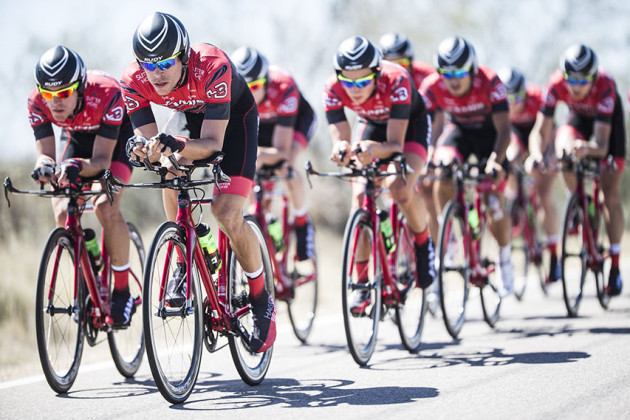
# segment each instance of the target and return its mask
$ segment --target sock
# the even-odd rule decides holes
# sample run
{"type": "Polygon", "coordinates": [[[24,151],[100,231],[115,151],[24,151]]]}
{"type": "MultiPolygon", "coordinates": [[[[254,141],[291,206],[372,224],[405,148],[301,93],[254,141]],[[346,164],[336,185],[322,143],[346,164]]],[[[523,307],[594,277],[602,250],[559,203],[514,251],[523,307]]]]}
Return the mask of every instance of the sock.
{"type": "Polygon", "coordinates": [[[294,224],[299,227],[304,226],[308,221],[308,216],[306,207],[303,208],[298,210],[294,210],[293,212],[294,216],[294,224]]]}
{"type": "Polygon", "coordinates": [[[368,265],[369,261],[357,262],[359,261],[355,262],[355,268],[359,283],[366,283],[368,280],[368,265]]]}
{"type": "Polygon", "coordinates": [[[244,272],[247,278],[250,292],[250,296],[257,297],[261,294],[264,289],[264,284],[265,286],[263,271],[263,266],[262,266],[253,273],[244,272]]]}
{"type": "Polygon", "coordinates": [[[414,234],[413,239],[414,244],[418,246],[424,245],[428,240],[428,229],[425,228],[425,230],[417,234],[414,234]]]}
{"type": "Polygon", "coordinates": [[[621,244],[620,243],[610,244],[611,263],[612,267],[618,268],[619,266],[619,261],[621,248],[621,244]]]}
{"type": "Polygon", "coordinates": [[[500,263],[503,263],[511,260],[511,243],[507,245],[499,248],[499,259],[500,263]]]}
{"type": "Polygon", "coordinates": [[[118,292],[128,290],[129,286],[128,284],[129,270],[130,264],[128,263],[123,266],[116,266],[112,265],[111,268],[113,272],[114,282],[114,290],[118,292]]]}

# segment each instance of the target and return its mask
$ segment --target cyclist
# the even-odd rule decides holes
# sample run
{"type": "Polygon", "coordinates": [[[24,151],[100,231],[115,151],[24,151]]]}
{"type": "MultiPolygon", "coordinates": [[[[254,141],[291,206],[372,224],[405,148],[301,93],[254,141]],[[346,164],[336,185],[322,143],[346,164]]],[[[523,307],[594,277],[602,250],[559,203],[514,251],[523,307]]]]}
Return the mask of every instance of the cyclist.
{"type": "MultiPolygon", "coordinates": [[[[414,235],[415,250],[417,263],[417,282],[420,287],[429,287],[434,279],[433,246],[427,229],[425,204],[414,188],[414,184],[426,161],[426,145],[430,132],[429,123],[422,100],[408,72],[397,65],[381,59],[380,51],[364,37],[356,36],[345,40],[340,44],[333,60],[336,73],[329,78],[325,86],[323,98],[326,115],[333,143],[331,159],[339,165],[348,165],[352,157],[361,165],[369,164],[376,158],[386,158],[397,152],[402,152],[414,172],[408,175],[405,183],[401,177],[391,177],[383,181],[384,186],[390,190],[392,197],[399,205],[414,235]],[[344,107],[354,111],[358,116],[354,129],[354,136],[344,111],[344,107]],[[352,136],[355,141],[351,148],[352,136]]],[[[369,294],[364,290],[356,290],[353,294],[350,310],[360,314],[369,304],[369,294]]],[[[353,184],[353,210],[361,206],[363,197],[363,185],[353,184]]],[[[366,261],[356,261],[356,269],[360,274],[365,272],[366,261]]]]}
{"type": "MultiPolygon", "coordinates": [[[[300,91],[294,79],[289,72],[279,67],[269,64],[265,56],[254,48],[243,46],[236,50],[231,57],[238,71],[244,78],[252,92],[257,105],[260,119],[258,135],[258,155],[257,162],[258,168],[265,165],[272,166],[287,162],[289,167],[294,168],[297,158],[304,152],[313,133],[316,121],[315,113],[300,91]]],[[[296,176],[287,181],[288,196],[293,208],[294,223],[296,228],[298,260],[306,260],[312,256],[314,243],[312,226],[307,213],[305,188],[303,180],[298,171],[292,171],[296,176]]]]}
{"type": "MultiPolygon", "coordinates": [[[[276,334],[276,307],[272,297],[265,289],[262,260],[254,233],[249,227],[242,214],[243,205],[250,190],[255,172],[257,141],[257,124],[258,116],[254,99],[244,80],[237,71],[225,52],[210,44],[190,45],[187,31],[179,20],[172,15],[156,12],[145,18],[133,34],[133,47],[136,61],[130,64],[122,76],[123,95],[136,134],[151,140],[144,146],[138,144],[133,148],[132,158],[147,158],[155,162],[160,157],[163,165],[168,165],[166,157],[174,153],[180,163],[188,165],[191,161],[207,158],[218,150],[226,153],[221,165],[225,173],[231,177],[231,181],[215,186],[212,212],[220,227],[229,236],[232,247],[248,278],[254,326],[250,347],[254,352],[263,352],[273,344],[276,334]],[[173,110],[164,130],[160,133],[150,103],[167,107],[173,110]]],[[[165,211],[169,220],[175,221],[177,212],[177,191],[164,189],[163,196],[165,211]]],[[[180,296],[185,292],[170,285],[184,284],[185,264],[183,257],[178,255],[179,266],[169,284],[169,292],[180,296]]]]}
{"type": "MultiPolygon", "coordinates": [[[[434,65],[438,71],[425,79],[420,89],[432,118],[432,129],[431,144],[436,146],[431,157],[433,162],[447,164],[454,161],[464,161],[474,154],[478,160],[487,159],[485,173],[497,173],[495,180],[497,190],[486,197],[491,221],[491,230],[495,236],[499,245],[499,252],[497,268],[502,281],[499,285],[499,294],[505,297],[513,292],[513,267],[511,256],[510,219],[505,215],[502,191],[505,185],[506,150],[510,140],[510,124],[505,86],[494,72],[487,67],[478,65],[475,49],[469,42],[460,36],[446,38],[440,43],[434,58],[434,65]],[[449,115],[450,122],[446,122],[445,113],[449,115]]],[[[436,198],[436,212],[440,212],[454,195],[454,186],[452,180],[439,180],[434,183],[433,193],[436,198]]],[[[437,232],[437,213],[430,215],[437,232]]]]}
{"type": "MultiPolygon", "coordinates": [[[[626,144],[623,112],[620,97],[613,77],[599,67],[596,53],[589,47],[583,44],[574,44],[565,51],[560,60],[560,68],[550,76],[543,97],[543,103],[530,138],[530,169],[532,161],[544,162],[543,152],[548,144],[555,142],[557,156],[561,156],[564,151],[579,158],[590,156],[601,159],[601,183],[604,200],[607,230],[610,242],[611,266],[607,291],[612,297],[621,293],[622,283],[619,267],[620,243],[623,231],[624,219],[620,196],[620,187],[625,162],[626,144]],[[559,101],[565,102],[570,111],[567,121],[558,129],[554,139],[553,129],[555,108],[559,101]],[[610,168],[606,159],[611,154],[614,164],[610,168]]],[[[575,176],[565,171],[564,179],[569,190],[575,189],[575,176]]]]}
{"type": "MultiPolygon", "coordinates": [[[[133,133],[123,103],[120,85],[116,79],[100,71],[87,71],[81,57],[71,49],[59,45],[44,52],[35,68],[35,79],[37,86],[30,94],[28,100],[29,120],[34,132],[38,158],[32,175],[40,182],[56,181],[61,185],[75,182],[80,178],[96,177],[109,168],[116,177],[128,182],[131,176],[131,166],[125,152],[125,143],[133,133]],[[61,141],[68,141],[59,161],[56,155],[56,143],[53,124],[61,128],[61,141]],[[57,172],[53,173],[54,165],[58,162],[57,172]]],[[[110,254],[114,281],[111,306],[111,316],[114,326],[123,326],[129,323],[135,308],[128,286],[129,264],[129,231],[120,210],[123,192],[114,195],[112,205],[104,194],[94,200],[95,213],[104,230],[105,243],[110,254]]],[[[57,226],[64,227],[66,217],[67,199],[53,198],[52,203],[57,226]]]]}
{"type": "Polygon", "coordinates": [[[405,35],[400,33],[387,33],[382,35],[379,41],[381,51],[383,59],[402,65],[411,75],[415,84],[418,88],[426,77],[436,70],[428,64],[417,60],[413,60],[414,51],[411,43],[405,35]]]}
{"type": "MultiPolygon", "coordinates": [[[[529,137],[535,122],[537,113],[542,103],[542,90],[537,86],[526,82],[524,74],[516,68],[503,68],[498,73],[499,77],[506,86],[509,108],[509,114],[511,126],[511,140],[506,153],[508,161],[521,165],[527,156],[529,148],[529,137]]],[[[555,173],[546,171],[537,171],[532,173],[535,183],[535,187],[541,203],[543,226],[547,236],[547,247],[550,257],[550,269],[546,282],[550,283],[560,279],[560,267],[557,263],[557,244],[558,238],[557,227],[559,222],[557,212],[551,194],[555,173]]],[[[516,189],[514,176],[510,176],[507,188],[505,192],[507,198],[514,198],[516,189]]],[[[547,147],[545,153],[548,157],[553,155],[553,147],[547,147]]]]}

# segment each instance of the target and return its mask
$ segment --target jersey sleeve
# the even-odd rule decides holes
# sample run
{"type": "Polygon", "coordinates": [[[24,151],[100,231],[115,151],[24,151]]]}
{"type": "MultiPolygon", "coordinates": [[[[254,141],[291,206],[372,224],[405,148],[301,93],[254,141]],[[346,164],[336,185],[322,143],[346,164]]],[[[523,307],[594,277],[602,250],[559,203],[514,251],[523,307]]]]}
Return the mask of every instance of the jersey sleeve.
{"type": "Polygon", "coordinates": [[[390,93],[391,108],[390,113],[390,118],[395,119],[409,119],[411,107],[411,92],[412,86],[411,79],[406,76],[397,76],[392,85],[390,93]]]}
{"type": "Polygon", "coordinates": [[[346,121],[347,119],[345,115],[343,102],[341,98],[334,88],[335,85],[328,82],[324,89],[322,96],[323,104],[326,117],[329,124],[334,124],[342,121],[346,121]]]}
{"type": "Polygon", "coordinates": [[[121,93],[117,91],[112,96],[109,102],[104,108],[102,122],[96,134],[109,139],[117,140],[119,135],[124,113],[124,104],[121,93]]]}
{"type": "Polygon", "coordinates": [[[135,63],[132,63],[126,70],[121,79],[120,84],[122,88],[122,95],[127,112],[128,113],[134,129],[144,125],[156,122],[150,105],[150,101],[142,94],[142,78],[147,78],[143,71],[135,71],[135,63]]]}
{"type": "Polygon", "coordinates": [[[42,108],[43,104],[39,103],[36,99],[36,94],[34,90],[29,97],[27,107],[29,121],[34,133],[35,139],[39,140],[46,137],[54,136],[54,133],[51,121],[47,118],[46,114],[42,108]]]}
{"type": "Polygon", "coordinates": [[[493,113],[504,112],[508,112],[509,108],[507,98],[507,91],[505,86],[498,76],[494,75],[490,81],[489,97],[492,111],[493,113]]]}
{"type": "Polygon", "coordinates": [[[300,98],[300,93],[295,83],[287,83],[281,94],[281,97],[277,108],[278,114],[277,124],[282,126],[289,127],[294,127],[297,120],[300,98]]]}

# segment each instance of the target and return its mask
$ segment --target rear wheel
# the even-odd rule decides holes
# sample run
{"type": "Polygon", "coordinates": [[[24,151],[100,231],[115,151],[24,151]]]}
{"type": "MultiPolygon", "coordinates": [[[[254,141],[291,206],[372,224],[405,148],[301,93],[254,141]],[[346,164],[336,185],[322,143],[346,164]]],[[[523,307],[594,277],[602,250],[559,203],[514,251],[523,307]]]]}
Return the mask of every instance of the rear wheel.
{"type": "MultiPolygon", "coordinates": [[[[237,370],[243,381],[249,385],[257,385],[263,381],[269,367],[273,351],[273,346],[260,353],[251,352],[246,337],[239,335],[230,335],[228,338],[231,354],[237,370]]],[[[234,253],[230,249],[228,278],[229,284],[228,300],[230,304],[230,309],[233,313],[242,306],[244,302],[240,297],[249,296],[249,285],[243,270],[234,253]]],[[[268,249],[260,227],[253,217],[245,216],[246,221],[256,236],[262,257],[266,291],[273,297],[274,295],[274,283],[273,269],[268,249]]],[[[254,328],[252,313],[249,312],[239,319],[250,337],[254,328]]]]}
{"type": "MultiPolygon", "coordinates": [[[[600,269],[592,272],[595,277],[597,294],[598,300],[602,308],[607,309],[610,301],[610,296],[605,291],[605,277],[610,272],[611,262],[610,258],[606,258],[601,261],[600,269]]],[[[605,222],[602,209],[604,207],[600,206],[599,216],[596,220],[594,215],[593,220],[597,224],[591,227],[597,232],[596,239],[596,247],[599,255],[603,255],[610,248],[608,235],[607,235],[605,222]]]]}
{"type": "Polygon", "coordinates": [[[468,246],[468,241],[466,237],[466,226],[463,216],[463,210],[456,202],[450,201],[443,211],[443,217],[438,236],[438,271],[437,269],[440,300],[444,323],[447,330],[454,340],[458,337],[465,320],[465,309],[469,291],[469,271],[466,246],[468,246]]]}
{"type": "Polygon", "coordinates": [[[177,224],[165,221],[156,232],[146,262],[146,268],[144,274],[143,303],[142,307],[147,356],[153,377],[160,392],[165,399],[174,404],[182,403],[190,396],[197,379],[202,354],[203,324],[199,272],[194,257],[192,267],[192,276],[187,284],[191,285],[189,306],[187,301],[180,307],[172,307],[167,303],[165,290],[172,279],[177,266],[178,255],[186,259],[186,250],[185,241],[177,224]]]}
{"type": "MultiPolygon", "coordinates": [[[[122,329],[114,329],[108,335],[109,346],[115,364],[119,372],[126,377],[131,377],[136,373],[140,366],[144,354],[145,346],[143,331],[142,312],[142,276],[145,258],[145,252],[141,237],[136,227],[132,223],[127,223],[130,237],[129,270],[129,288],[131,295],[134,299],[134,307],[130,325],[122,329]]],[[[110,279],[109,283],[112,290],[114,285],[112,273],[110,271],[110,279]]]]}
{"type": "Polygon", "coordinates": [[[304,344],[311,331],[313,324],[317,305],[318,291],[317,255],[314,243],[311,258],[301,261],[296,260],[297,250],[297,241],[295,230],[291,230],[288,240],[287,249],[289,254],[285,256],[287,263],[287,273],[292,284],[292,294],[291,299],[287,300],[289,316],[293,330],[297,338],[304,344]]]}
{"type": "Polygon", "coordinates": [[[486,272],[486,280],[485,284],[480,285],[480,292],[482,308],[484,319],[490,327],[494,327],[499,318],[501,299],[499,292],[502,280],[496,266],[496,262],[498,261],[499,249],[497,242],[491,233],[487,225],[486,220],[483,220],[481,228],[481,237],[480,241],[481,251],[480,255],[483,267],[486,272]]]}
{"type": "Polygon", "coordinates": [[[407,227],[404,219],[399,222],[400,226],[396,250],[396,278],[401,294],[401,301],[396,307],[396,316],[398,328],[403,345],[409,352],[414,353],[418,351],[421,344],[421,338],[426,310],[426,304],[425,291],[417,286],[417,281],[415,249],[411,233],[407,227]]]}
{"type": "Polygon", "coordinates": [[[583,294],[583,288],[587,273],[587,262],[586,245],[583,240],[584,234],[584,216],[577,194],[572,194],[567,203],[565,210],[563,224],[562,237],[561,271],[563,287],[563,296],[569,317],[576,317],[583,294]]]}
{"type": "Polygon", "coordinates": [[[382,288],[381,281],[382,275],[381,262],[378,256],[378,252],[374,252],[376,245],[372,229],[372,224],[366,211],[359,209],[351,216],[346,225],[343,242],[342,301],[345,331],[349,350],[355,362],[362,366],[367,364],[375,349],[378,326],[381,316],[381,309],[382,288]]]}
{"type": "Polygon", "coordinates": [[[77,376],[82,354],[84,340],[82,324],[84,322],[83,311],[84,299],[74,299],[74,243],[72,235],[62,228],[57,228],[49,236],[43,251],[39,267],[36,296],[36,311],[35,315],[37,343],[42,368],[48,383],[56,393],[66,393],[71,387],[77,376]]]}

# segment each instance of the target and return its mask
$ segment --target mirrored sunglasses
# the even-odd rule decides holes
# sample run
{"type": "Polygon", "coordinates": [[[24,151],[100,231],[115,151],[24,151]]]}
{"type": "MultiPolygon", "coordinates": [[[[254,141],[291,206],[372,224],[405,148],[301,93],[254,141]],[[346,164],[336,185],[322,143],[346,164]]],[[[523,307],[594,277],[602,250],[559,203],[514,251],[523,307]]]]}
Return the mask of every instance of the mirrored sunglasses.
{"type": "Polygon", "coordinates": [[[51,101],[54,97],[58,97],[60,99],[66,99],[70,97],[79,86],[79,80],[67,88],[56,91],[52,91],[44,89],[39,86],[39,91],[42,97],[46,100],[51,101]]]}
{"type": "Polygon", "coordinates": [[[465,77],[470,74],[471,67],[466,67],[468,68],[450,69],[441,69],[443,68],[438,69],[438,71],[444,78],[449,79],[459,79],[465,77]]]}
{"type": "Polygon", "coordinates": [[[181,51],[173,56],[155,63],[152,63],[141,61],[139,63],[143,69],[152,72],[156,70],[156,68],[160,70],[164,71],[170,68],[175,65],[175,58],[181,54],[181,51]]]}
{"type": "Polygon", "coordinates": [[[338,75],[338,79],[342,84],[345,88],[351,89],[354,85],[361,89],[367,87],[370,83],[375,77],[377,73],[371,73],[370,75],[357,79],[350,79],[345,77],[340,74],[338,75]]]}

